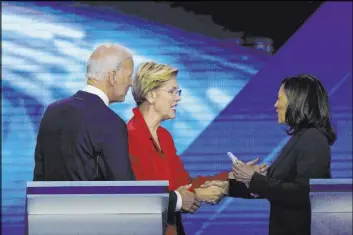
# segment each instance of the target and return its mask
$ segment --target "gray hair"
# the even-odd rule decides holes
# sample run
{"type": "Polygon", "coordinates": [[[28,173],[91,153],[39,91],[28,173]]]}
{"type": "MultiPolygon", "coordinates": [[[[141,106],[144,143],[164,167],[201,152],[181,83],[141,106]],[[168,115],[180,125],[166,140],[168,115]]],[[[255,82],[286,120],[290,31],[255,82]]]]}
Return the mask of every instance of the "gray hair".
{"type": "Polygon", "coordinates": [[[132,52],[125,47],[117,44],[105,44],[98,47],[92,54],[87,64],[86,74],[86,78],[101,81],[105,80],[107,77],[107,73],[113,71],[120,69],[121,65],[127,60],[132,58],[132,52]],[[105,53],[106,55],[103,54],[105,52],[99,53],[98,58],[94,58],[93,55],[99,50],[103,50],[107,51],[110,50],[115,52],[111,53],[105,53]]]}

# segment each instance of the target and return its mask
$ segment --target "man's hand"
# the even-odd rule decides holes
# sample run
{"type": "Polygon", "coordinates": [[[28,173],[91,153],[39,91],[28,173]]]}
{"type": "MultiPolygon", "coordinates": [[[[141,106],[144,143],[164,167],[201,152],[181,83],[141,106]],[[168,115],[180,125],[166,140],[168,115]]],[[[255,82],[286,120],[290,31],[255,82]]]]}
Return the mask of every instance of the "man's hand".
{"type": "Polygon", "coordinates": [[[223,181],[215,180],[213,181],[208,181],[199,187],[201,188],[196,189],[196,193],[201,196],[200,197],[202,201],[210,204],[214,204],[219,202],[226,195],[228,195],[229,185],[228,181],[223,181]]]}
{"type": "Polygon", "coordinates": [[[192,213],[196,212],[200,206],[200,202],[196,195],[188,190],[192,186],[190,185],[185,185],[187,186],[182,186],[177,189],[177,190],[180,194],[182,198],[182,205],[181,210],[192,213]]]}

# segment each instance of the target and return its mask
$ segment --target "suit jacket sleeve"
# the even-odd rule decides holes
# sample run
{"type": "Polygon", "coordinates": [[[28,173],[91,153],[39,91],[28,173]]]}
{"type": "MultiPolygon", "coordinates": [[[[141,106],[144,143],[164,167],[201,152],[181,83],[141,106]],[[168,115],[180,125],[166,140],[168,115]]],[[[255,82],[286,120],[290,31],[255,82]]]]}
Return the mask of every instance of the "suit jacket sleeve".
{"type": "Polygon", "coordinates": [[[273,202],[289,205],[296,205],[307,204],[309,199],[309,179],[314,178],[325,178],[325,176],[329,174],[330,168],[330,148],[327,141],[323,135],[316,132],[309,132],[307,135],[303,135],[301,139],[296,146],[297,158],[297,178],[292,182],[285,182],[256,173],[253,176],[251,180],[249,189],[252,193],[256,193],[273,202]]]}
{"type": "Polygon", "coordinates": [[[233,197],[248,198],[252,198],[249,190],[244,183],[238,181],[234,179],[230,179],[229,182],[229,191],[228,196],[233,197]]]}
{"type": "Polygon", "coordinates": [[[125,131],[121,132],[121,137],[124,141],[124,143],[128,143],[121,146],[121,147],[123,150],[119,156],[118,158],[121,159],[126,166],[123,168],[126,169],[125,172],[118,180],[134,180],[136,179],[134,174],[130,159],[129,155],[128,140],[128,134],[127,127],[125,123],[122,123],[121,125],[122,127],[121,128],[125,131]]]}
{"type": "MultiPolygon", "coordinates": [[[[43,134],[43,129],[45,129],[45,119],[47,111],[44,114],[42,119],[40,123],[37,139],[35,150],[34,159],[35,164],[34,168],[33,177],[33,181],[43,181],[45,180],[44,163],[44,158],[43,154],[41,150],[41,139],[43,138],[44,132],[43,134]]],[[[48,110],[50,107],[49,105],[48,110]]]]}
{"type": "Polygon", "coordinates": [[[176,223],[175,211],[177,202],[177,196],[175,192],[174,191],[170,191],[169,194],[168,215],[167,223],[171,225],[175,225],[176,223]]]}
{"type": "Polygon", "coordinates": [[[125,123],[124,122],[124,127],[125,131],[124,136],[125,134],[125,140],[127,141],[126,150],[126,156],[125,156],[127,167],[127,180],[136,180],[136,179],[132,166],[129,154],[128,132],[127,127],[125,123]]]}
{"type": "Polygon", "coordinates": [[[39,138],[37,138],[37,144],[36,142],[35,153],[35,164],[34,168],[33,181],[43,181],[45,180],[44,167],[44,159],[41,150],[40,141],[38,141],[39,138]]]}
{"type": "Polygon", "coordinates": [[[128,142],[128,136],[126,124],[122,121],[119,120],[118,127],[119,132],[115,133],[117,135],[117,142],[113,144],[109,142],[100,144],[105,147],[103,147],[105,166],[108,170],[108,174],[107,179],[114,181],[124,181],[135,180],[135,176],[132,168],[129,155],[128,142]]]}

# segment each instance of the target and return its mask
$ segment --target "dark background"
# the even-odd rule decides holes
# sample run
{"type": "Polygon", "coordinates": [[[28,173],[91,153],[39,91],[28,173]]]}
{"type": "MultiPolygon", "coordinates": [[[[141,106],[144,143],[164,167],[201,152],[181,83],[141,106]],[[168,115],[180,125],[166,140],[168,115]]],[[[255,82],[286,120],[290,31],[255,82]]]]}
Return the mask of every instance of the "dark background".
{"type": "Polygon", "coordinates": [[[262,36],[274,39],[274,48],[276,49],[280,48],[301,25],[324,1],[193,1],[189,2],[171,1],[167,1],[172,3],[172,6],[182,6],[185,10],[194,12],[197,14],[210,14],[215,23],[223,26],[231,31],[241,31],[245,32],[247,36],[262,36]]]}
{"type": "MultiPolygon", "coordinates": [[[[85,84],[84,65],[92,50],[101,43],[116,42],[130,48],[136,56],[136,64],[150,60],[172,65],[181,70],[177,81],[184,90],[181,104],[178,108],[178,118],[162,124],[171,132],[184,165],[192,177],[199,175],[211,175],[230,170],[230,162],[225,153],[231,151],[244,161],[252,160],[257,155],[263,162],[271,163],[285,142],[284,126],[278,125],[273,107],[280,82],[285,77],[301,73],[310,73],[319,77],[330,95],[333,122],[339,138],[332,148],[331,172],[334,179],[352,178],[352,2],[331,2],[323,5],[301,30],[295,30],[305,20],[304,9],[299,7],[304,3],[277,2],[273,3],[247,3],[205,3],[189,2],[199,13],[188,11],[171,3],[102,1],[91,6],[73,6],[69,1],[57,2],[18,2],[2,4],[2,56],[3,64],[1,82],[4,90],[2,100],[3,139],[2,162],[2,234],[15,235],[24,233],[25,226],[26,182],[32,179],[33,169],[33,154],[39,122],[48,103],[71,95],[85,84]],[[249,35],[273,37],[277,47],[292,35],[275,56],[252,48],[241,47],[233,42],[237,34],[226,30],[221,24],[223,19],[236,32],[243,30],[249,35]],[[214,16],[201,14],[205,7],[212,10],[214,16]],[[217,18],[217,11],[221,17],[217,18]]],[[[269,206],[266,200],[225,199],[222,205],[202,207],[196,214],[184,216],[185,227],[189,235],[239,234],[244,235],[268,234],[268,222],[269,206]]],[[[135,105],[130,91],[125,102],[110,107],[127,122],[131,117],[131,110],[135,105]]],[[[345,229],[341,224],[328,224],[327,229],[345,229]]],[[[351,234],[351,225],[346,232],[332,231],[331,234],[351,234]]]]}
{"type": "Polygon", "coordinates": [[[278,50],[317,9],[325,1],[148,1],[144,2],[140,1],[73,1],[77,4],[84,4],[93,5],[96,7],[105,7],[111,9],[116,9],[124,13],[137,16],[167,25],[171,25],[186,30],[199,33],[216,38],[227,39],[231,39],[235,35],[230,33],[224,33],[225,31],[238,32],[244,32],[243,38],[248,37],[267,37],[273,40],[274,51],[278,50]],[[205,19],[200,18],[197,24],[190,17],[197,17],[200,16],[209,16],[205,19]],[[181,14],[180,9],[190,14],[181,14]],[[161,5],[170,5],[170,9],[161,5]]]}

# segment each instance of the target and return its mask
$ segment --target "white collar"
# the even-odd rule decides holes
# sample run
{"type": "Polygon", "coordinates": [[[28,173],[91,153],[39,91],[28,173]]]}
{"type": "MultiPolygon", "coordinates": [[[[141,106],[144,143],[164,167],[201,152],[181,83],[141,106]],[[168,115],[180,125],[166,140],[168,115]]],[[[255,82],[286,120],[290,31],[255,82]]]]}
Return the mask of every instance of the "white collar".
{"type": "Polygon", "coordinates": [[[109,105],[109,99],[105,93],[101,90],[98,88],[91,85],[86,85],[83,89],[83,91],[93,94],[94,94],[100,97],[107,106],[109,105]]]}

